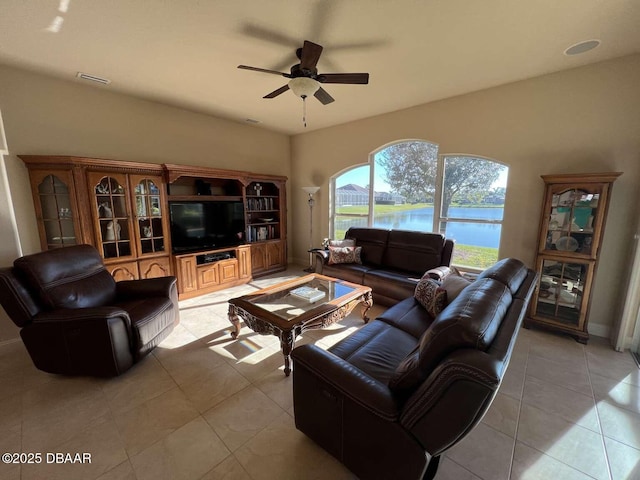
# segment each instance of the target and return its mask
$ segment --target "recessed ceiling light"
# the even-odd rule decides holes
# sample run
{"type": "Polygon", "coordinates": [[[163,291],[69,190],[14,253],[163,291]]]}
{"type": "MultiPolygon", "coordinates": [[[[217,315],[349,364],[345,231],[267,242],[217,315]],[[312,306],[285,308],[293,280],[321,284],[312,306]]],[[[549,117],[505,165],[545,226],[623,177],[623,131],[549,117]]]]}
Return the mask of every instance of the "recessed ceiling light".
{"type": "Polygon", "coordinates": [[[78,72],[76,76],[81,79],[98,83],[105,85],[107,85],[111,83],[111,81],[107,79],[99,77],[94,75],[88,74],[82,72],[78,72]]]}
{"type": "Polygon", "coordinates": [[[594,49],[600,45],[601,41],[596,39],[591,39],[593,40],[588,40],[579,42],[567,48],[563,53],[568,56],[578,55],[594,49]]]}

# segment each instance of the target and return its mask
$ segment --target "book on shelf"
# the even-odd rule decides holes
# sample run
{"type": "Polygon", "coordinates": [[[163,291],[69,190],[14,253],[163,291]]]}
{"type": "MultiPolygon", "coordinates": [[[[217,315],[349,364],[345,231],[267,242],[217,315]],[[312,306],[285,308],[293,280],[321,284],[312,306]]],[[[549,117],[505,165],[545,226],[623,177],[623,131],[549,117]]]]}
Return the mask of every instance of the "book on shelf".
{"type": "Polygon", "coordinates": [[[290,294],[296,297],[307,301],[310,303],[314,302],[323,298],[326,296],[326,292],[317,289],[312,287],[307,286],[303,286],[295,289],[291,290],[290,294]]]}
{"type": "Polygon", "coordinates": [[[277,229],[275,225],[270,225],[268,226],[251,226],[247,227],[246,237],[248,242],[264,241],[279,238],[277,229]]]}
{"type": "Polygon", "coordinates": [[[254,211],[261,211],[274,210],[274,198],[263,197],[259,198],[253,198],[247,199],[247,209],[254,211]]]}

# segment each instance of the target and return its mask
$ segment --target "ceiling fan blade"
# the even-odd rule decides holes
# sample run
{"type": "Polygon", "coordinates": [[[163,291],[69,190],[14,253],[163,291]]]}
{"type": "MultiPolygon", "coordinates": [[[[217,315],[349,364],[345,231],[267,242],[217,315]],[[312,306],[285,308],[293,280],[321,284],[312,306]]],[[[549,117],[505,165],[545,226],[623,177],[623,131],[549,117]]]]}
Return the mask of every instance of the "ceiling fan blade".
{"type": "Polygon", "coordinates": [[[240,65],[236,68],[240,69],[244,69],[246,70],[255,71],[279,75],[287,78],[291,78],[291,75],[289,74],[273,70],[266,69],[255,67],[248,66],[244,65],[240,65]]]}
{"type": "Polygon", "coordinates": [[[292,48],[295,48],[299,46],[299,39],[288,36],[279,31],[249,23],[244,25],[242,28],[242,33],[257,39],[279,44],[285,46],[292,48]]]}
{"type": "Polygon", "coordinates": [[[279,95],[289,90],[289,86],[286,83],[284,86],[264,96],[263,98],[274,98],[279,95]]]}
{"type": "Polygon", "coordinates": [[[324,105],[326,105],[335,101],[333,97],[325,90],[321,87],[315,92],[314,96],[324,105]]]}
{"type": "Polygon", "coordinates": [[[369,80],[369,73],[330,73],[328,74],[324,74],[318,75],[317,80],[322,83],[328,83],[351,84],[368,84],[369,80]]]}
{"type": "Polygon", "coordinates": [[[319,45],[309,41],[305,40],[302,48],[301,57],[300,67],[303,69],[311,70],[315,69],[323,49],[323,47],[319,45]]]}
{"type": "Polygon", "coordinates": [[[327,46],[331,51],[350,50],[369,49],[383,47],[388,45],[389,41],[385,39],[380,39],[376,40],[354,42],[327,46]]]}

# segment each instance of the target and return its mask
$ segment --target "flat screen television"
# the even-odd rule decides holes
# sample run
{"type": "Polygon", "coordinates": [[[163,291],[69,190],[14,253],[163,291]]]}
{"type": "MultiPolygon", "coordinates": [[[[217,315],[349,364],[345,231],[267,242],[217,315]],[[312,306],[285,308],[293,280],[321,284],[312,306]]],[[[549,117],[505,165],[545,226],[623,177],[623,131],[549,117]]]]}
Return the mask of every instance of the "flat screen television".
{"type": "Polygon", "coordinates": [[[210,249],[215,249],[238,245],[244,243],[245,235],[245,226],[244,207],[242,201],[185,201],[183,202],[169,202],[172,249],[173,253],[177,253],[210,249]]]}

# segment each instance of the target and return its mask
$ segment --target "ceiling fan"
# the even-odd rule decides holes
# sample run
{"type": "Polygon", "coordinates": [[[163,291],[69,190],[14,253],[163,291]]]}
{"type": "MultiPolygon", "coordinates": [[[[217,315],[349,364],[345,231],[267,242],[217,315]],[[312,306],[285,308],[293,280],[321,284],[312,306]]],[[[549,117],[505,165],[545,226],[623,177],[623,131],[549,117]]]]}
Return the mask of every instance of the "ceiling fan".
{"type": "Polygon", "coordinates": [[[341,84],[368,84],[369,78],[369,73],[333,73],[319,74],[316,67],[323,49],[321,45],[305,40],[302,48],[297,49],[296,54],[301,63],[292,66],[289,73],[285,73],[274,70],[259,68],[239,64],[238,68],[278,75],[291,79],[288,83],[263,97],[264,98],[274,98],[288,90],[292,90],[294,94],[304,99],[313,94],[324,106],[335,100],[320,84],[326,83],[341,84]]]}

